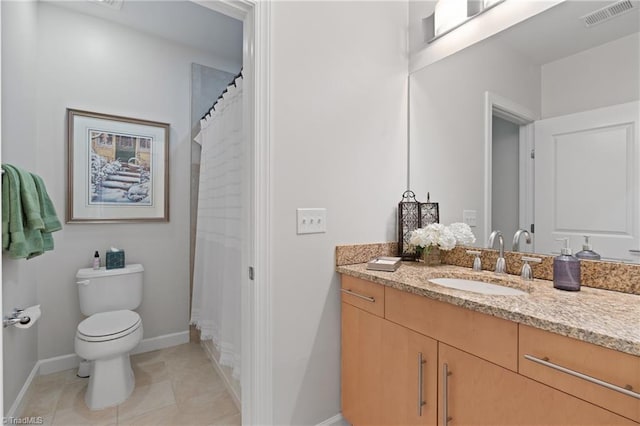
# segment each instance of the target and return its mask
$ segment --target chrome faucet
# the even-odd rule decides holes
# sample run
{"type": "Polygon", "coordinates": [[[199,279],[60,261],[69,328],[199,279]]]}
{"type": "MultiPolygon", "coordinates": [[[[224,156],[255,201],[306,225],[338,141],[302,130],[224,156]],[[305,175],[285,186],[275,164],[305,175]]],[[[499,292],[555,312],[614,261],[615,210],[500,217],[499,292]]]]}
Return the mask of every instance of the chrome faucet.
{"type": "Polygon", "coordinates": [[[532,269],[528,262],[537,263],[541,263],[543,259],[537,258],[524,256],[522,257],[523,265],[521,271],[521,278],[526,281],[533,281],[534,278],[532,269]]]}
{"type": "Polygon", "coordinates": [[[525,236],[525,240],[526,244],[531,244],[531,238],[530,234],[527,230],[523,229],[518,229],[515,233],[514,235],[512,249],[514,251],[519,251],[519,243],[521,235],[524,234],[525,236]]]}
{"type": "Polygon", "coordinates": [[[481,257],[481,251],[477,250],[467,250],[466,253],[470,254],[475,256],[473,264],[473,270],[476,271],[482,271],[481,257]]]}
{"type": "Polygon", "coordinates": [[[497,229],[490,234],[488,244],[489,244],[489,248],[493,248],[494,244],[494,241],[497,236],[499,244],[499,256],[497,260],[495,269],[495,273],[500,273],[498,274],[506,273],[506,263],[504,257],[504,240],[502,232],[497,229]]]}

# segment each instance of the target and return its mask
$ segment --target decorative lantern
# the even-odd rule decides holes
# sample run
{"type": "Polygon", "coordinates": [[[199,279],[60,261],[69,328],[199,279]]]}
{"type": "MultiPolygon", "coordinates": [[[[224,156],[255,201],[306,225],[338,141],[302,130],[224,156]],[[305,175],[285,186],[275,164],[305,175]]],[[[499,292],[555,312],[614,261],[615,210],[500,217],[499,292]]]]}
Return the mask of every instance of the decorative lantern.
{"type": "Polygon", "coordinates": [[[398,205],[398,255],[404,260],[415,260],[416,256],[415,252],[409,252],[409,241],[411,236],[411,232],[420,227],[421,218],[420,209],[420,204],[416,199],[413,191],[408,190],[403,193],[402,198],[398,205]]]}
{"type": "Polygon", "coordinates": [[[416,253],[410,249],[409,239],[410,240],[412,231],[430,224],[439,222],[439,204],[430,202],[430,194],[427,195],[427,203],[422,203],[416,200],[414,191],[408,190],[403,193],[402,198],[398,205],[398,255],[404,260],[416,260],[416,253]]]}
{"type": "Polygon", "coordinates": [[[434,203],[430,202],[430,195],[428,192],[427,197],[427,203],[420,203],[420,227],[424,227],[430,224],[435,223],[439,223],[439,203],[434,203]]]}

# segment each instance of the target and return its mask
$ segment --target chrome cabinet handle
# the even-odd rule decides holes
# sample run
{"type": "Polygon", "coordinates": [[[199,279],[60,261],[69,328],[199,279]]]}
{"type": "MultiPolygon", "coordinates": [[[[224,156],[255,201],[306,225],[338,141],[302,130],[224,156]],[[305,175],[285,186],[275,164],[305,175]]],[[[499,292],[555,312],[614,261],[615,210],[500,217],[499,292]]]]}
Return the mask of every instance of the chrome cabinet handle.
{"type": "Polygon", "coordinates": [[[82,281],[77,281],[76,284],[79,285],[89,285],[90,281],[91,280],[80,280],[82,281]]]}
{"type": "Polygon", "coordinates": [[[548,358],[542,359],[537,358],[531,355],[525,354],[524,358],[531,361],[576,377],[601,386],[637,399],[640,399],[640,393],[633,392],[630,386],[626,389],[584,374],[561,366],[548,361],[548,358]]]}
{"type": "Polygon", "coordinates": [[[372,303],[375,303],[375,299],[374,297],[362,295],[353,291],[349,289],[341,289],[341,291],[347,294],[354,296],[372,303]]]}
{"type": "Polygon", "coordinates": [[[423,368],[426,361],[423,357],[422,352],[419,352],[418,355],[418,416],[421,417],[422,415],[422,407],[426,405],[426,401],[424,400],[423,389],[423,375],[424,371],[423,368]]]}
{"type": "Polygon", "coordinates": [[[629,252],[633,254],[640,254],[640,250],[632,249],[630,249],[629,252]]]}
{"type": "Polygon", "coordinates": [[[443,415],[442,420],[443,426],[448,426],[448,422],[453,419],[448,414],[448,378],[452,373],[448,371],[448,364],[444,362],[443,367],[443,383],[442,387],[443,395],[443,415]]]}

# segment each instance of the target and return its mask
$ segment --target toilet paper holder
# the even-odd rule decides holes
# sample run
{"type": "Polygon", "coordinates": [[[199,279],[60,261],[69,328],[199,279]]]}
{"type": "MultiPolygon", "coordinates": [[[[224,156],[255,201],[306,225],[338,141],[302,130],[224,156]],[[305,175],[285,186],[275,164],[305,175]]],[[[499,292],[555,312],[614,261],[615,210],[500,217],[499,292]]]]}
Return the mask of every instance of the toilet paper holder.
{"type": "Polygon", "coordinates": [[[24,314],[23,315],[24,309],[14,308],[11,315],[3,317],[3,329],[18,324],[28,324],[32,319],[28,316],[24,314]]]}

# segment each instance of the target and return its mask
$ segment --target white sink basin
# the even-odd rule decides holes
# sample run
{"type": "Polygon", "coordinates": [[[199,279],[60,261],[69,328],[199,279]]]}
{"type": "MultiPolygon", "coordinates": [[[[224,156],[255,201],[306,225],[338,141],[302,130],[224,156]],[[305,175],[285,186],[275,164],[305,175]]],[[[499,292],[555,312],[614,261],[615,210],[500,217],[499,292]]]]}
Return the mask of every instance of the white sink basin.
{"type": "Polygon", "coordinates": [[[528,293],[517,289],[473,280],[453,278],[435,278],[428,281],[438,285],[459,290],[472,292],[489,295],[513,296],[526,295],[528,293]]]}

